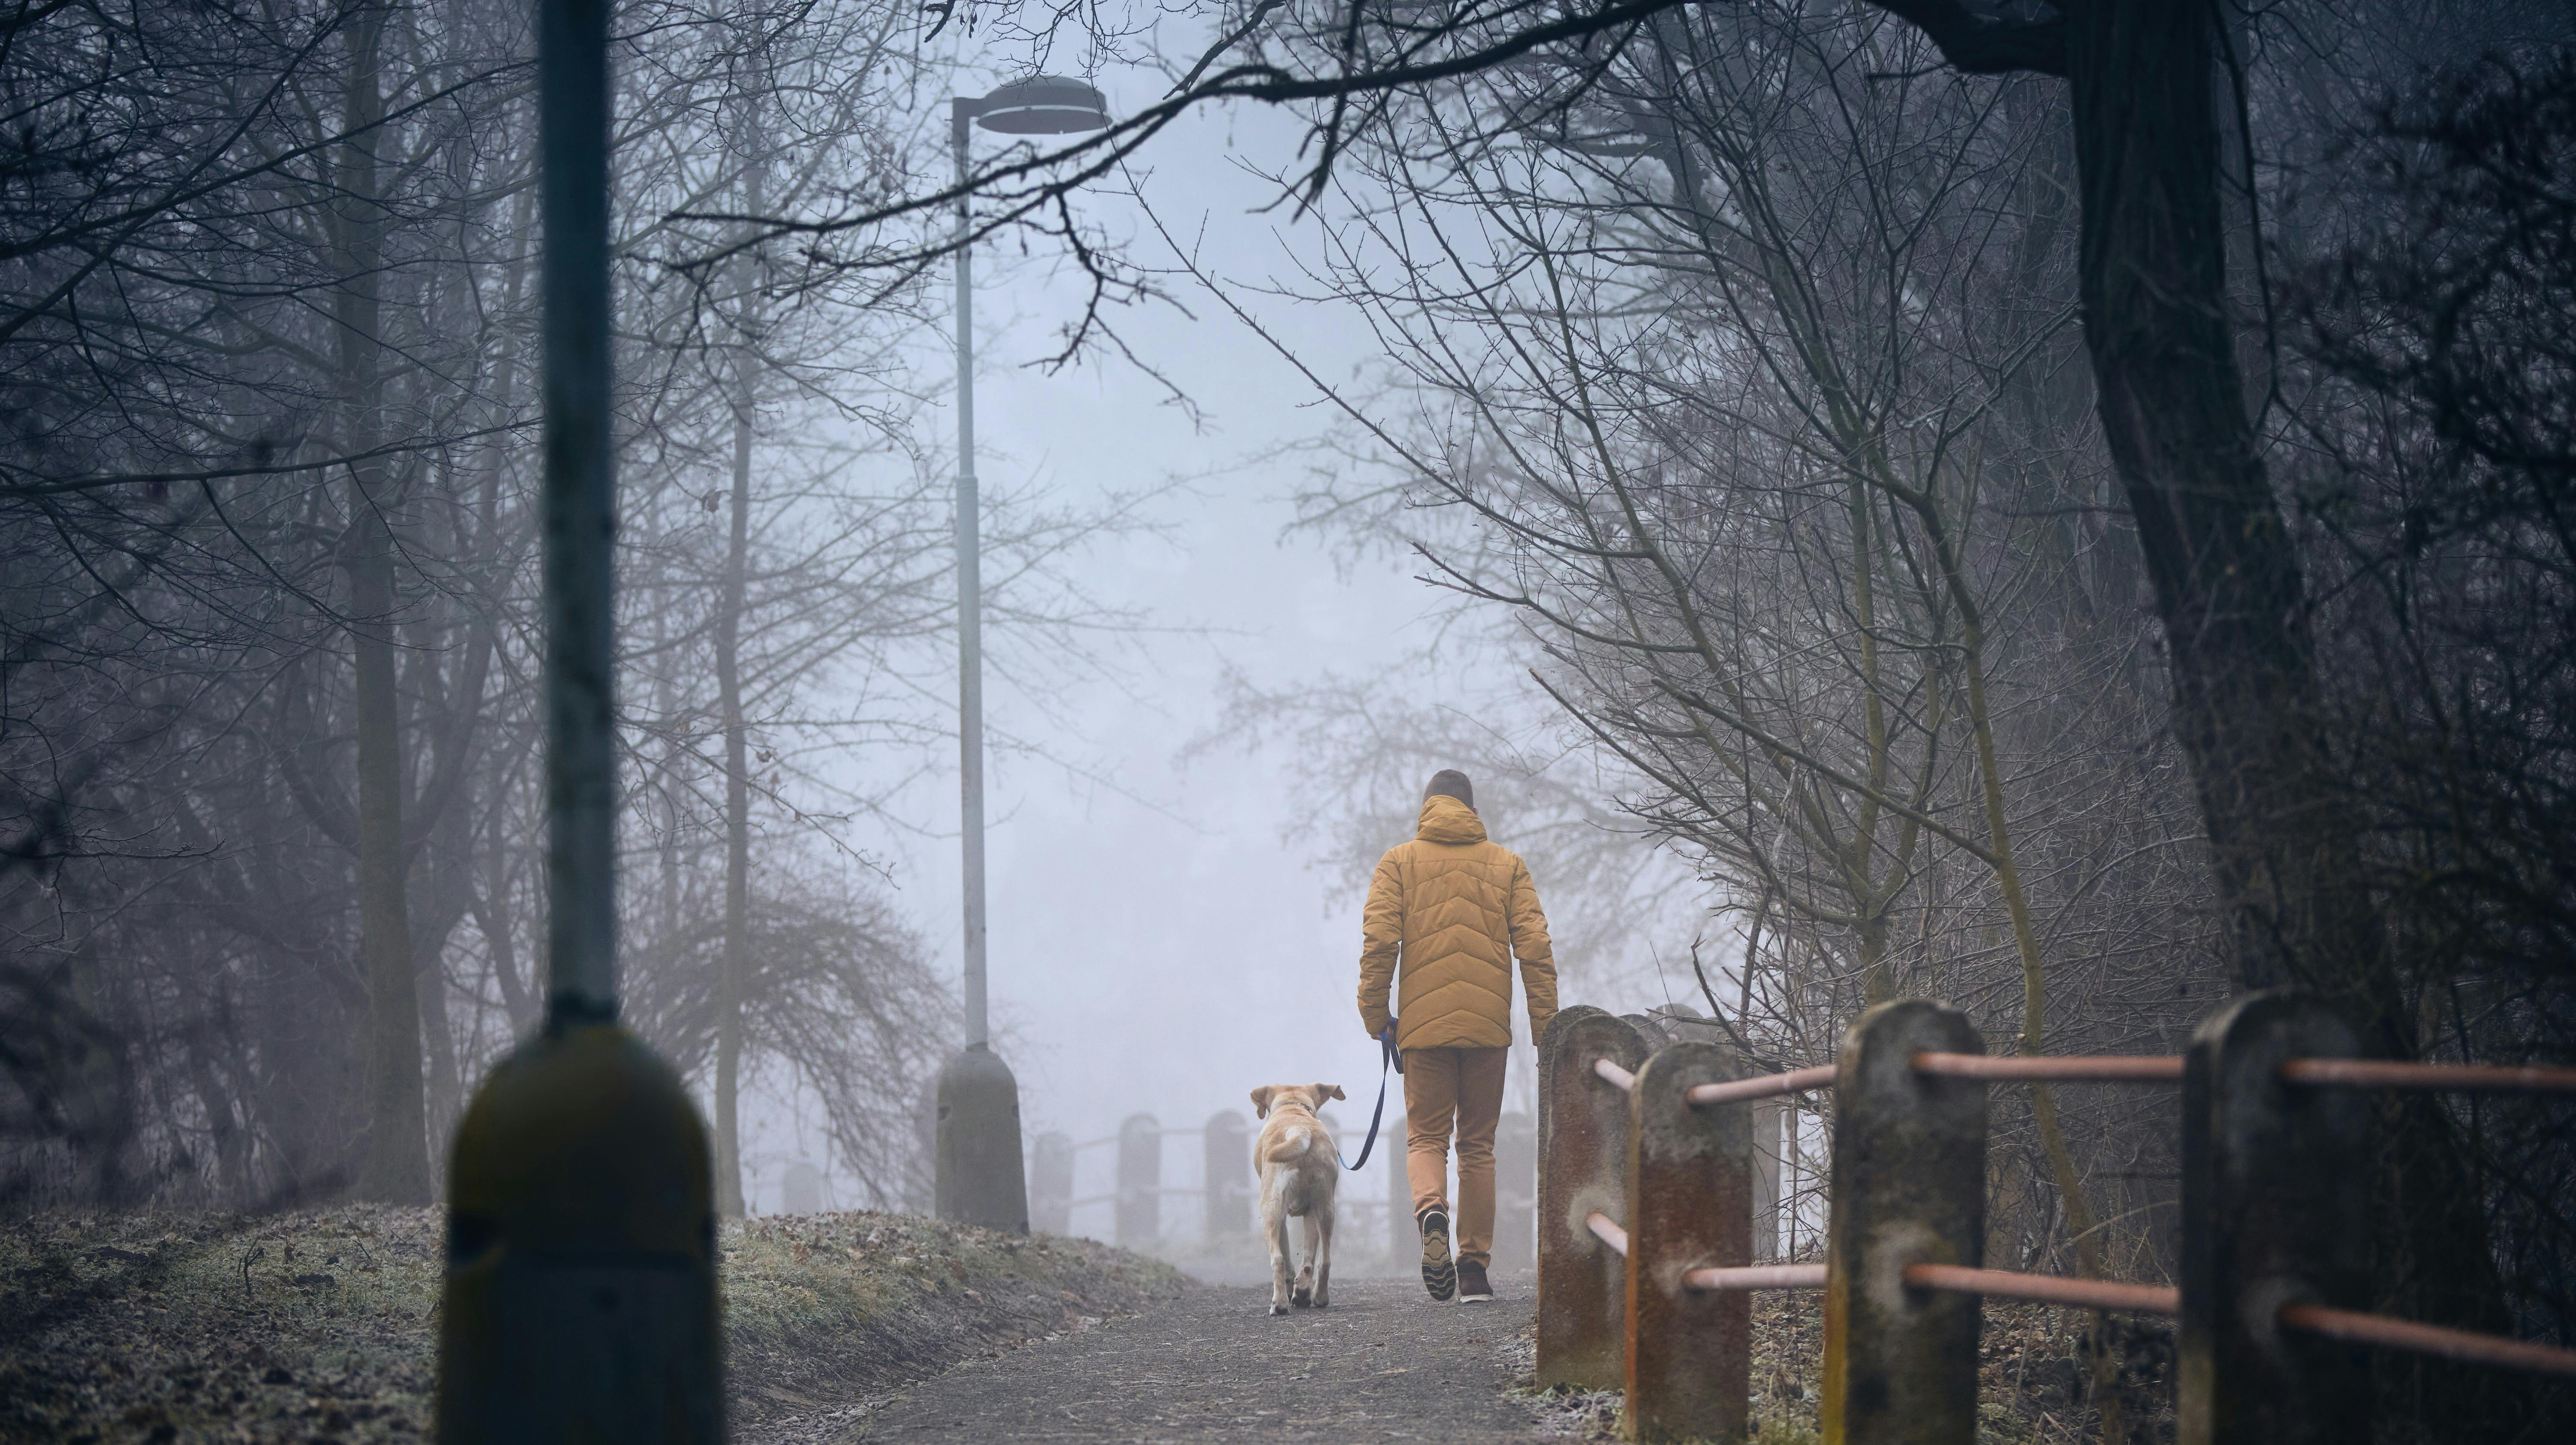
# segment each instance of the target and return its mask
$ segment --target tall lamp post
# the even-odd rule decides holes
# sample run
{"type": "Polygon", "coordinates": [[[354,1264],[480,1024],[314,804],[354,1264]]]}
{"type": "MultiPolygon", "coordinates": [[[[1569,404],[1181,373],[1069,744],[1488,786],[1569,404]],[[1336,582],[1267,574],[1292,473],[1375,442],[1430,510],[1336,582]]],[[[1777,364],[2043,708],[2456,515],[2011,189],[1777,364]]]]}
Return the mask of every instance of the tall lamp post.
{"type": "Polygon", "coordinates": [[[959,669],[964,958],[964,1048],[944,1065],[937,1086],[934,1202],[939,1217],[1026,1233],[1028,1218],[1016,1081],[1009,1067],[990,1050],[987,999],[982,696],[981,690],[979,490],[974,465],[971,221],[965,193],[972,126],[1012,135],[1069,134],[1108,126],[1104,97],[1087,83],[1040,75],[1002,86],[985,97],[952,99],[952,138],[958,184],[956,251],[956,333],[959,443],[955,524],[959,602],[959,669]]]}

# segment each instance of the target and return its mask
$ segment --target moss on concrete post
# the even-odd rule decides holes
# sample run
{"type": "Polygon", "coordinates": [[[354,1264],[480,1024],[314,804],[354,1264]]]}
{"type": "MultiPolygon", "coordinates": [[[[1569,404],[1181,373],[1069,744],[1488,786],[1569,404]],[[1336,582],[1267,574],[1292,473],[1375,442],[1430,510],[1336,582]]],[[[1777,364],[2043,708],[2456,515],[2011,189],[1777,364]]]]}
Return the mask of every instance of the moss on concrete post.
{"type": "Polygon", "coordinates": [[[2348,1057],[2356,1051],[2352,1030],[2322,1003],[2286,990],[2240,998],[2203,1023],[2186,1058],[2183,1097],[2183,1233],[2176,1401],[2179,1445],[2338,1445],[2370,1438],[2368,1363],[2359,1347],[2279,1330],[2276,1312],[2291,1302],[2364,1309],[2369,1304],[2368,1100],[2359,1089],[2290,1087],[2277,1077],[2280,1062],[2293,1057],[2348,1057]]]}
{"type": "Polygon", "coordinates": [[[1750,1364],[1750,1294],[1739,1290],[1700,1292],[1684,1288],[1681,1277],[1690,1269],[1751,1263],[1752,1164],[1749,1102],[1694,1108],[1684,1096],[1687,1089],[1740,1076],[1733,1051],[1708,1043],[1678,1043],[1652,1054],[1639,1069],[1631,1103],[1633,1125],[1626,1212],[1630,1243],[1625,1279],[1626,1427],[1631,1438],[1646,1441],[1712,1440],[1734,1445],[1746,1438],[1750,1364]]]}
{"type": "Polygon", "coordinates": [[[1958,1010],[1926,1000],[1898,1000],[1870,1008],[1847,1033],[1839,1063],[1832,1156],[1822,1423],[1827,1445],[1975,1445],[1980,1301],[1973,1295],[1908,1289],[1900,1274],[1909,1263],[1980,1265],[1985,1223],[1986,1086],[1980,1081],[1921,1076],[1911,1065],[1919,1052],[1983,1053],[1983,1040],[1958,1010]]]}
{"type": "Polygon", "coordinates": [[[1606,1057],[1630,1072],[1643,1064],[1648,1048],[1635,1026],[1594,1007],[1576,1006],[1559,1011],[1540,1044],[1539,1114],[1538,1289],[1535,1381],[1541,1388],[1562,1384],[1591,1389],[1618,1388],[1624,1378],[1624,1260],[1589,1231],[1585,1220],[1596,1210],[1624,1222],[1630,1120],[1628,1096],[1594,1072],[1595,1061],[1606,1057]]]}

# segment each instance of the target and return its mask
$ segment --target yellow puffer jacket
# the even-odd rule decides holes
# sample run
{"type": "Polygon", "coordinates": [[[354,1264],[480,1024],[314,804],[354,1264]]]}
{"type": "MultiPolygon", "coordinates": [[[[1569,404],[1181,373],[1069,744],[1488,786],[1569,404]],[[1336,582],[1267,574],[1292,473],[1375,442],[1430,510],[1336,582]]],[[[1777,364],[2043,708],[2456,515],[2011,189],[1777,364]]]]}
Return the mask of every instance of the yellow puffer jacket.
{"type": "Polygon", "coordinates": [[[1388,851],[1377,866],[1364,912],[1359,1009],[1372,1037],[1385,1028],[1391,978],[1400,978],[1396,1014],[1401,1048],[1498,1047],[1510,1044],[1511,959],[1519,958],[1533,1040],[1541,1036],[1556,1010],[1556,979],[1548,930],[1528,870],[1516,854],[1488,840],[1478,814],[1457,798],[1434,794],[1422,804],[1417,837],[1388,851]]]}

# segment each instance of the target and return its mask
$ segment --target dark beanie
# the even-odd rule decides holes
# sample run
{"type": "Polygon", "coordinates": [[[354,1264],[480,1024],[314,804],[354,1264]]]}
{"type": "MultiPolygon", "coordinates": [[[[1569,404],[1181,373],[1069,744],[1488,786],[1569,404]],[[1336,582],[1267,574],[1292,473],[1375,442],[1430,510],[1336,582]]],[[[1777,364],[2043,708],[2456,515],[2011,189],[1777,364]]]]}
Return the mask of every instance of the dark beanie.
{"type": "Polygon", "coordinates": [[[1444,769],[1434,774],[1424,792],[1425,799],[1435,796],[1445,795],[1456,799],[1472,809],[1474,805],[1471,782],[1464,773],[1454,769],[1444,769]]]}

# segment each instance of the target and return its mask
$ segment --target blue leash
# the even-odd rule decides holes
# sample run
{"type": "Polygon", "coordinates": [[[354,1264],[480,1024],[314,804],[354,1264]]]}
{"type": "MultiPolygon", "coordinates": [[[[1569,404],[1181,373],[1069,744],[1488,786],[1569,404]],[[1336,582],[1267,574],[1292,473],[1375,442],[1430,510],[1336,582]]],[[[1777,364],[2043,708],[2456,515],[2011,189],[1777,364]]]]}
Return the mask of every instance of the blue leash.
{"type": "Polygon", "coordinates": [[[1380,1089],[1367,1135],[1358,1162],[1341,1159],[1336,1145],[1336,1157],[1345,1169],[1354,1172],[1366,1166],[1378,1134],[1386,1098],[1388,1069],[1399,1075],[1405,1070],[1400,1051],[1394,1040],[1395,1024],[1391,1021],[1379,1037],[1382,1048],[1382,1059],[1380,1089]]]}

